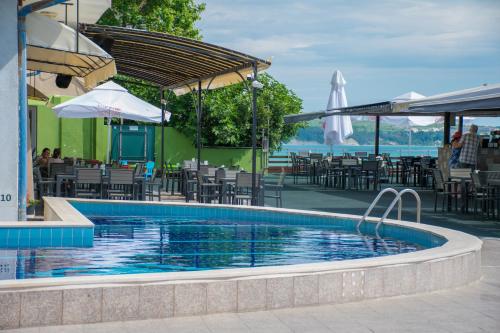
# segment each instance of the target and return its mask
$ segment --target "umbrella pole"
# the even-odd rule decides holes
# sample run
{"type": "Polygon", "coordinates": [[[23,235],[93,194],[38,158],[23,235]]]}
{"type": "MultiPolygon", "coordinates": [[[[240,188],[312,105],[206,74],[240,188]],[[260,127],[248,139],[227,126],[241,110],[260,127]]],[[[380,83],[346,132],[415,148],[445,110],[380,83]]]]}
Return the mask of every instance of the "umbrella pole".
{"type": "Polygon", "coordinates": [[[110,163],[111,145],[111,117],[108,117],[108,132],[107,149],[107,155],[106,164],[108,164],[110,163]]]}

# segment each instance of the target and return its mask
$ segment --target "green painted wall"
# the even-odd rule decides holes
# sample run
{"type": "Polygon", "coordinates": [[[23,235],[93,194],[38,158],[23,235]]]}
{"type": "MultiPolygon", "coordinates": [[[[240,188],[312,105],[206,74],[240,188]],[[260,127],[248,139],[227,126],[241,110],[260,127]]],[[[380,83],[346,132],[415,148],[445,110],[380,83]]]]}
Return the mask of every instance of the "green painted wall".
{"type": "MultiPolygon", "coordinates": [[[[239,166],[246,170],[251,170],[251,164],[252,152],[251,148],[236,148],[214,147],[203,148],[201,152],[201,161],[207,160],[211,165],[225,165],[226,167],[235,166],[239,166]]],[[[196,157],[197,151],[191,140],[174,128],[165,127],[165,161],[171,163],[181,163],[185,160],[190,160],[196,157]]],[[[161,129],[157,128],[156,132],[155,149],[155,158],[158,163],[161,159],[160,153],[161,151],[161,129]]],[[[260,170],[260,164],[261,152],[259,148],[257,152],[257,169],[260,170]]]]}
{"type": "MultiPolygon", "coordinates": [[[[61,148],[63,157],[81,157],[85,159],[94,159],[102,161],[106,161],[107,135],[107,127],[102,119],[72,119],[58,118],[52,110],[38,101],[30,100],[28,105],[37,106],[37,154],[40,154],[44,147],[48,147],[52,150],[57,147],[61,148]]],[[[202,149],[201,156],[202,161],[207,160],[212,165],[239,166],[246,170],[251,170],[251,148],[237,148],[211,147],[202,149]]],[[[190,139],[175,129],[166,126],[165,131],[165,162],[180,163],[185,160],[190,160],[196,156],[196,150],[190,139]]],[[[157,127],[155,133],[155,159],[159,164],[161,147],[161,128],[157,127]]],[[[54,97],[50,100],[52,105],[56,105],[72,98],[70,97],[54,97]]],[[[260,171],[261,150],[257,151],[257,167],[260,171]]]]}
{"type": "MultiPolygon", "coordinates": [[[[72,119],[58,118],[52,110],[48,106],[42,105],[38,101],[29,100],[29,105],[37,106],[37,154],[40,154],[43,148],[47,147],[52,150],[57,147],[61,148],[63,157],[81,157],[87,159],[92,159],[105,160],[106,156],[107,133],[107,129],[102,119],[72,119]]],[[[70,99],[70,97],[53,97],[50,104],[56,105],[70,99]]]]}

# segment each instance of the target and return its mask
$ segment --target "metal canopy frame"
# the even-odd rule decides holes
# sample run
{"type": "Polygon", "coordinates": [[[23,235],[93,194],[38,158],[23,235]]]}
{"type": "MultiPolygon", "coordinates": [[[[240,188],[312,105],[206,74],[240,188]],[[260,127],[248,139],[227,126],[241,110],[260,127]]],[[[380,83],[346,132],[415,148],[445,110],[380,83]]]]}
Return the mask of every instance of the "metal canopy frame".
{"type": "MultiPolygon", "coordinates": [[[[118,73],[126,75],[149,82],[157,86],[160,92],[163,118],[167,108],[164,97],[165,91],[183,88],[185,92],[190,92],[197,95],[197,102],[195,106],[197,117],[197,133],[196,137],[197,155],[197,169],[200,170],[201,154],[201,125],[203,114],[203,90],[209,90],[215,81],[215,88],[240,82],[244,82],[247,89],[252,92],[252,204],[257,205],[256,170],[257,90],[254,86],[250,87],[249,82],[244,75],[251,75],[250,80],[257,80],[257,72],[269,67],[271,63],[256,57],[215,45],[195,40],[162,33],[119,27],[104,26],[92,24],[82,24],[79,31],[91,39],[104,36],[113,40],[112,46],[108,51],[115,60],[118,73]],[[234,75],[230,79],[227,75],[234,75]]],[[[164,168],[164,122],[162,120],[161,167],[164,168]]]]}
{"type": "Polygon", "coordinates": [[[389,101],[377,103],[341,108],[325,110],[317,112],[305,113],[294,115],[284,116],[285,124],[295,123],[337,115],[362,116],[375,116],[375,154],[379,155],[380,116],[431,116],[435,115],[444,117],[444,131],[443,144],[449,144],[451,116],[458,116],[459,120],[458,125],[461,130],[463,127],[463,116],[486,117],[500,117],[500,84],[493,84],[449,93],[432,96],[418,100],[398,103],[389,101]]]}

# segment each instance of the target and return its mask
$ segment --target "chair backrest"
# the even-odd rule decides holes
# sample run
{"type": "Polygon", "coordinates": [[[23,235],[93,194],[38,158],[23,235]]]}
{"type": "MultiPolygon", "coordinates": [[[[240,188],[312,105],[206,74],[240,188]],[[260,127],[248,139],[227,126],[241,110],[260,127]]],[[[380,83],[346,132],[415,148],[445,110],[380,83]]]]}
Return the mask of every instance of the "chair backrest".
{"type": "Polygon", "coordinates": [[[64,173],[70,175],[75,173],[75,167],[72,165],[67,165],[66,164],[64,173]]]}
{"type": "Polygon", "coordinates": [[[369,160],[375,160],[376,158],[376,154],[369,154],[368,157],[369,160]]]}
{"type": "Polygon", "coordinates": [[[134,177],[142,177],[144,173],[144,163],[140,162],[136,164],[134,170],[134,177]]]}
{"type": "Polygon", "coordinates": [[[475,191],[479,190],[482,186],[481,181],[479,174],[475,172],[471,172],[470,174],[473,187],[474,191],[475,191]]]}
{"type": "Polygon", "coordinates": [[[148,161],[146,164],[146,170],[144,174],[147,177],[152,177],[153,175],[154,168],[155,166],[155,162],[151,161],[148,161]]]}
{"type": "Polygon", "coordinates": [[[223,168],[217,168],[215,172],[215,182],[218,183],[219,183],[221,179],[226,178],[226,170],[223,168]]]}
{"type": "Polygon", "coordinates": [[[323,154],[321,153],[311,153],[310,155],[310,159],[313,160],[322,160],[323,156],[323,154]]]}
{"type": "Polygon", "coordinates": [[[444,182],[443,175],[440,169],[432,169],[432,172],[435,183],[435,188],[438,190],[444,190],[444,182]]]}
{"type": "Polygon", "coordinates": [[[307,151],[299,151],[298,154],[298,156],[306,157],[309,156],[309,152],[307,151]]]}
{"type": "Polygon", "coordinates": [[[134,183],[134,170],[130,169],[110,169],[109,182],[110,185],[133,185],[134,183]]]}
{"type": "MultiPolygon", "coordinates": [[[[235,184],[237,188],[251,188],[252,186],[252,173],[242,172],[236,174],[236,184],[235,184]]],[[[260,174],[256,174],[256,187],[260,187],[260,174]]]]}
{"type": "Polygon", "coordinates": [[[200,165],[200,169],[199,172],[203,175],[209,175],[209,171],[210,167],[207,165],[200,165]]]}
{"type": "Polygon", "coordinates": [[[64,174],[65,172],[66,165],[63,163],[49,163],[49,178],[55,178],[57,174],[64,174]]]}
{"type": "Polygon", "coordinates": [[[63,160],[65,164],[69,166],[73,166],[75,164],[75,160],[73,158],[65,157],[63,160]]]}
{"type": "Polygon", "coordinates": [[[102,173],[100,169],[90,168],[77,168],[76,171],[76,183],[79,184],[101,184],[102,178],[102,173]]]}
{"type": "Polygon", "coordinates": [[[378,171],[380,163],[379,161],[375,160],[364,160],[366,161],[362,161],[362,170],[365,171],[378,171]]]}
{"type": "Polygon", "coordinates": [[[285,176],[286,178],[286,173],[283,168],[278,179],[277,185],[282,186],[284,184],[285,176]]]}
{"type": "Polygon", "coordinates": [[[40,169],[39,167],[33,167],[33,174],[35,183],[37,181],[41,181],[43,178],[41,174],[40,169]]]}
{"type": "Polygon", "coordinates": [[[366,152],[356,152],[354,153],[355,157],[367,157],[368,155],[368,153],[366,152]]]}
{"type": "Polygon", "coordinates": [[[460,178],[470,178],[471,171],[470,168],[457,168],[453,169],[454,168],[450,169],[450,178],[455,178],[453,177],[460,178]]]}
{"type": "Polygon", "coordinates": [[[487,166],[487,170],[490,171],[500,171],[500,164],[496,163],[488,163],[487,166]]]}
{"type": "Polygon", "coordinates": [[[344,166],[353,166],[358,165],[358,161],[357,159],[345,158],[341,160],[341,165],[344,166]]]}

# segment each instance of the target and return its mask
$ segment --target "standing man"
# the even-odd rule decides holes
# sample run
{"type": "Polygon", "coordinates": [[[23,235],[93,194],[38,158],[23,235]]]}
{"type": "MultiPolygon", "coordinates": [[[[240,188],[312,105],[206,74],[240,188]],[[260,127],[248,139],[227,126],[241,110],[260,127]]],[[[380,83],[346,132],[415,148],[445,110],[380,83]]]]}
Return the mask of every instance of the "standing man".
{"type": "Polygon", "coordinates": [[[476,166],[478,150],[479,146],[479,138],[477,134],[478,129],[477,125],[472,124],[470,127],[469,132],[463,135],[458,145],[461,149],[459,160],[459,164],[460,168],[469,168],[472,170],[474,170],[476,166]]]}

